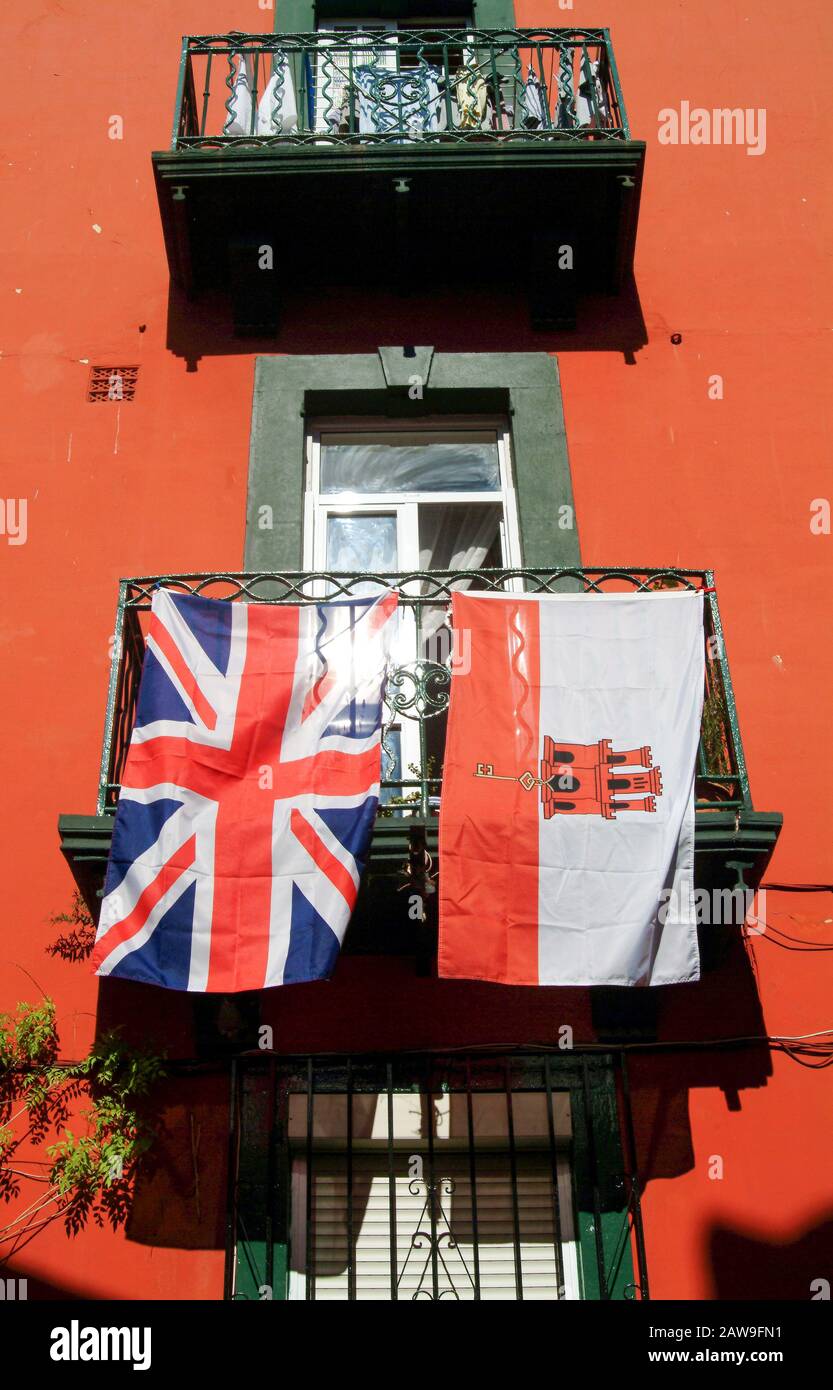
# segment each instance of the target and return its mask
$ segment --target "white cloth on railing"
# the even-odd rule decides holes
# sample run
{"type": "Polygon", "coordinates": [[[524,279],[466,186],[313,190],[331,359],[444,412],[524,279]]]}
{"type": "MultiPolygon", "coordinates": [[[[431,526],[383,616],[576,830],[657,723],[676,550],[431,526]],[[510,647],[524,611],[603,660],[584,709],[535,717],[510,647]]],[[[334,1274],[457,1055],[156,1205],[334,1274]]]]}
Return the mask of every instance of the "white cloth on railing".
{"type": "Polygon", "coordinates": [[[230,97],[226,104],[228,116],[223,128],[223,136],[242,136],[251,134],[252,124],[252,106],[253,108],[251,70],[254,59],[251,54],[242,52],[236,55],[238,60],[230,97]]]}
{"type": "Polygon", "coordinates": [[[446,115],[441,97],[438,70],[428,66],[399,73],[374,65],[363,65],[355,69],[353,79],[358,98],[357,126],[359,134],[400,134],[405,139],[417,138],[423,133],[444,130],[446,115]]]}
{"type": "Polygon", "coordinates": [[[609,123],[609,111],[605,91],[599,75],[600,69],[600,61],[596,60],[581,64],[581,80],[576,98],[576,107],[577,125],[582,126],[593,126],[596,122],[596,113],[593,107],[593,97],[594,93],[600,124],[606,127],[609,123]]]}
{"type": "Polygon", "coordinates": [[[491,125],[491,120],[487,118],[487,109],[490,105],[486,82],[477,69],[463,66],[455,74],[455,84],[458,119],[457,123],[459,130],[487,128],[491,125]]]}
{"type": "Polygon", "coordinates": [[[298,110],[294,83],[288,57],[285,52],[276,52],[273,56],[272,73],[258,105],[256,130],[258,135],[296,134],[298,127],[298,110]]]}
{"type": "MultiPolygon", "coordinates": [[[[298,113],[295,89],[288,57],[285,52],[275,52],[272,59],[272,72],[257,108],[254,133],[260,136],[295,133],[298,128],[298,113]]],[[[223,136],[242,137],[252,134],[254,56],[242,51],[239,55],[230,98],[227,104],[228,117],[223,129],[223,136]]]]}
{"type": "Polygon", "coordinates": [[[529,129],[542,129],[547,124],[545,115],[546,107],[544,92],[538,77],[530,64],[527,78],[522,89],[520,103],[522,113],[521,120],[523,126],[529,129]]]}

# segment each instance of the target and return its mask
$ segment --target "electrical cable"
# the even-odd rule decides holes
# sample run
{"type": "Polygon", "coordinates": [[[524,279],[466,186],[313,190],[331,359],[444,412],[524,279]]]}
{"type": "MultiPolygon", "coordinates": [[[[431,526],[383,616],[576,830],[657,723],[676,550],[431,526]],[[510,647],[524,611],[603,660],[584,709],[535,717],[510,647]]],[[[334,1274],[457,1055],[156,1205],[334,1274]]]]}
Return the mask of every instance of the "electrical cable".
{"type": "Polygon", "coordinates": [[[777,882],[767,883],[763,882],[759,885],[758,892],[762,889],[774,891],[795,892],[824,892],[833,891],[833,884],[812,884],[808,883],[796,884],[781,883],[777,882]]]}

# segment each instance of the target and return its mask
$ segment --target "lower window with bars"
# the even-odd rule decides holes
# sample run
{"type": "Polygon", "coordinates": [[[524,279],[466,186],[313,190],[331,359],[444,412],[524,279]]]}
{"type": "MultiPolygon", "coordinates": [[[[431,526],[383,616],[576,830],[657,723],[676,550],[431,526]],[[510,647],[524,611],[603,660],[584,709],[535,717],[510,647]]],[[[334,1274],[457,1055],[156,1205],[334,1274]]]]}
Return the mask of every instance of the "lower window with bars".
{"type": "Polygon", "coordinates": [[[634,1282],[630,1236],[638,1214],[638,1181],[625,1171],[620,1136],[620,1099],[613,1060],[606,1056],[427,1057],[402,1055],[395,1058],[275,1059],[237,1067],[233,1083],[234,1170],[232,1177],[227,1295],[234,1299],[354,1301],[435,1300],[560,1300],[633,1297],[647,1285],[634,1282]]]}

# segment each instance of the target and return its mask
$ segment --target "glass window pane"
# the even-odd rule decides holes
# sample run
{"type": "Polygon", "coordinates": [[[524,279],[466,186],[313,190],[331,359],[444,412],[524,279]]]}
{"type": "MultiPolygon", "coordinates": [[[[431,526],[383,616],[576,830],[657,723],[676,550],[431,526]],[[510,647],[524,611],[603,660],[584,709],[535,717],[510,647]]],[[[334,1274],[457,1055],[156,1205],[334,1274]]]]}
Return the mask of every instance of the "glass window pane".
{"type": "Polygon", "coordinates": [[[420,568],[426,570],[475,570],[501,566],[500,527],[502,508],[499,503],[458,503],[422,503],[418,509],[420,568]]]}
{"type": "MultiPolygon", "coordinates": [[[[477,570],[501,567],[503,563],[500,533],[502,509],[499,503],[459,503],[425,503],[418,506],[420,569],[428,571],[472,571],[471,578],[454,579],[450,586],[456,589],[474,589],[486,587],[477,570]]],[[[448,600],[438,604],[425,603],[420,610],[420,651],[424,658],[445,665],[452,655],[448,600]]]]}
{"type": "Polygon", "coordinates": [[[380,573],[397,569],[397,518],[392,515],[330,515],[327,520],[327,568],[336,571],[380,573]]]}
{"type": "Polygon", "coordinates": [[[372,436],[321,436],[321,493],[343,493],[380,494],[414,492],[496,492],[500,490],[500,472],[496,436],[485,432],[441,440],[427,435],[418,440],[412,435],[391,436],[383,442],[372,436]]]}

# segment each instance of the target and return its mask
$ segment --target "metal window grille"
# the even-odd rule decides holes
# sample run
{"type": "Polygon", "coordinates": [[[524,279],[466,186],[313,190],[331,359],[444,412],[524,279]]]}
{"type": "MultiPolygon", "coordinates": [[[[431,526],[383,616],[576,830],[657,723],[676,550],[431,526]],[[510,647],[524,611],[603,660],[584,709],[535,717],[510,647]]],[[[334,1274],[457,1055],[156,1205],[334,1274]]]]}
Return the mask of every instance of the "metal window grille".
{"type": "MultiPolygon", "coordinates": [[[[394,1267],[396,1298],[473,1301],[478,1283],[480,1299],[516,1300],[519,1280],[526,1301],[579,1297],[572,1206],[563,1202],[570,1192],[570,1172],[566,1157],[557,1157],[562,1229],[558,1246],[554,1220],[554,1170],[548,1155],[517,1145],[513,1186],[509,1147],[476,1146],[476,1178],[472,1180],[470,1156],[437,1143],[432,1181],[420,1153],[395,1152],[391,1184],[386,1152],[354,1152],[352,1160],[352,1190],[348,1193],[348,1153],[317,1152],[314,1157],[312,1208],[312,1250],[306,1250],[304,1223],[299,1223],[288,1252],[288,1297],[322,1300],[392,1300],[394,1267]],[[564,1270],[564,1285],[559,1285],[559,1252],[564,1270]]],[[[301,1156],[293,1161],[293,1204],[302,1215],[307,1183],[306,1160],[301,1156]]]]}
{"type": "Polygon", "coordinates": [[[614,1064],[607,1054],[581,1058],[546,1054],[452,1057],[401,1054],[394,1058],[314,1058],[248,1063],[236,1073],[233,1089],[231,1182],[227,1295],[236,1299],[530,1301],[647,1296],[637,1177],[622,1153],[614,1064]],[[635,1235],[640,1278],[631,1275],[631,1234],[635,1235]]]}

